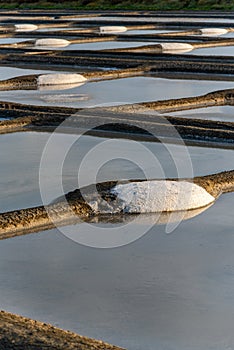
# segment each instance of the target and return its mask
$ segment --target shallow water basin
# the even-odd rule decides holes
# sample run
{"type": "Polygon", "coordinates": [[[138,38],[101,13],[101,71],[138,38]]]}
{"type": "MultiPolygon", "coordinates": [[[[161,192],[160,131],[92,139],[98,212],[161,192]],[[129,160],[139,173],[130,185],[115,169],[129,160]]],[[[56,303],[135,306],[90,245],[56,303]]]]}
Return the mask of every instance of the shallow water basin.
{"type": "Polygon", "coordinates": [[[69,90],[69,85],[63,85],[64,90],[54,91],[45,90],[31,91],[23,91],[25,90],[0,92],[0,100],[7,101],[25,103],[36,105],[79,107],[84,107],[107,106],[152,101],[195,96],[201,95],[212,91],[233,88],[233,83],[228,81],[189,80],[169,79],[146,77],[136,77],[132,78],[118,79],[106,81],[89,82],[69,90]]]}
{"type": "MultiPolygon", "coordinates": [[[[234,344],[233,328],[234,306],[233,299],[234,291],[233,222],[232,209],[234,205],[233,193],[223,196],[211,207],[200,215],[182,223],[169,234],[165,233],[166,225],[155,225],[147,232],[140,222],[135,226],[135,230],[142,230],[141,238],[130,244],[114,249],[96,249],[79,244],[55,229],[46,232],[0,241],[0,299],[2,309],[53,324],[62,328],[73,330],[81,334],[105,340],[132,350],[154,349],[193,350],[232,348],[234,344]]],[[[0,186],[2,203],[10,209],[18,205],[31,205],[39,200],[38,181],[38,170],[41,153],[49,136],[48,134],[30,132],[0,136],[1,181],[0,186]]],[[[229,169],[233,163],[234,151],[199,147],[188,147],[194,167],[194,173],[199,175],[229,169]]],[[[80,162],[80,154],[85,154],[99,142],[104,140],[86,136],[81,145],[75,143],[68,154],[63,175],[66,188],[77,183],[77,167],[80,162]]],[[[142,176],[142,172],[132,163],[120,160],[104,167],[99,174],[103,180],[113,178],[142,176]]],[[[174,177],[176,170],[168,157],[163,144],[146,144],[160,161],[166,174],[174,177]]],[[[179,146],[173,146],[174,159],[183,169],[188,166],[183,161],[183,149],[179,146]]],[[[48,187],[51,195],[56,195],[53,186],[57,174],[48,172],[48,187]]],[[[57,152],[66,144],[71,135],[58,135],[57,152]]],[[[89,227],[83,224],[71,226],[81,236],[88,233],[89,227]]],[[[116,224],[95,224],[95,230],[101,227],[111,233],[116,224]]],[[[57,154],[55,154],[49,169],[56,169],[57,154]]],[[[153,175],[158,171],[150,163],[151,168],[146,169],[153,175]]],[[[93,171],[92,167],[87,169],[87,183],[93,171]]],[[[114,143],[110,149],[113,153],[117,147],[114,143]]],[[[121,146],[126,150],[126,144],[121,146]]]]}

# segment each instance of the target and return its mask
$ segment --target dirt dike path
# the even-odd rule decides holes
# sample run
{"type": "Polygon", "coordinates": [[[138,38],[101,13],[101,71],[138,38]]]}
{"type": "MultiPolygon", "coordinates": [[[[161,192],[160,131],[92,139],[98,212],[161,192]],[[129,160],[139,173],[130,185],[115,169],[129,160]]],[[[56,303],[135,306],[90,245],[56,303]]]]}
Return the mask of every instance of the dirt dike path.
{"type": "Polygon", "coordinates": [[[4,133],[33,130],[38,131],[48,130],[53,131],[60,125],[59,132],[82,133],[86,130],[86,134],[102,136],[114,133],[116,137],[129,137],[127,138],[141,137],[146,140],[157,141],[153,135],[175,138],[175,128],[179,134],[178,136],[185,140],[208,142],[215,144],[220,143],[233,145],[234,141],[234,124],[231,122],[206,120],[174,117],[170,116],[170,112],[175,111],[206,107],[218,106],[233,105],[234,101],[234,89],[216,91],[200,96],[159,101],[143,102],[136,104],[128,104],[114,107],[81,109],[43,106],[34,106],[8,102],[0,101],[0,114],[2,118],[11,118],[8,120],[0,121],[0,133],[4,133]],[[99,125],[99,127],[93,127],[99,125]]]}
{"type": "MultiPolygon", "coordinates": [[[[67,225],[71,222],[76,223],[101,221],[105,221],[119,216],[129,216],[120,210],[118,198],[113,195],[112,190],[116,185],[118,181],[108,181],[94,184],[78,189],[68,193],[63,197],[56,199],[52,204],[45,206],[41,206],[12,211],[0,214],[0,239],[12,238],[12,237],[45,230],[54,227],[67,225]],[[88,203],[96,202],[99,206],[100,197],[106,203],[113,205],[113,215],[107,211],[106,204],[100,203],[100,208],[96,212],[88,203]]],[[[216,200],[222,194],[234,191],[234,170],[209,175],[197,177],[189,179],[182,179],[186,182],[194,183],[204,189],[216,200]]],[[[144,180],[130,180],[130,182],[144,182],[144,180]]],[[[127,182],[119,179],[118,184],[127,182]]],[[[170,179],[168,180],[178,181],[178,179],[170,179]]]]}
{"type": "Polygon", "coordinates": [[[0,311],[0,348],[6,350],[40,350],[44,349],[55,350],[123,350],[122,348],[108,344],[104,342],[81,336],[72,332],[62,330],[51,325],[9,313],[4,311],[0,311]]]}

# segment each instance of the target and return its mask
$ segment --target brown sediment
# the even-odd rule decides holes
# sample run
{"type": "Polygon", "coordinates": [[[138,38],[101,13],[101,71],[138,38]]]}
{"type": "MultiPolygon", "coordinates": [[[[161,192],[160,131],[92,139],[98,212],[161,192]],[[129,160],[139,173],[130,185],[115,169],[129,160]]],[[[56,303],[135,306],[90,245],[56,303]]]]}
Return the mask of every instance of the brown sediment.
{"type": "MultiPolygon", "coordinates": [[[[34,38],[53,38],[55,37],[69,40],[71,44],[77,44],[99,42],[103,42],[112,40],[116,40],[116,36],[112,34],[109,34],[101,36],[96,34],[92,31],[88,29],[86,30],[70,30],[66,32],[61,31],[61,32],[55,31],[57,32],[38,32],[34,34],[34,38]]],[[[1,48],[7,47],[12,48],[16,47],[20,48],[22,47],[26,47],[29,45],[34,45],[36,39],[34,40],[30,40],[13,44],[3,44],[2,43],[1,48]]],[[[18,38],[23,37],[32,37],[29,35],[23,35],[18,33],[18,34],[14,36],[18,38]]]]}
{"type": "MultiPolygon", "coordinates": [[[[228,39],[223,38],[219,37],[215,39],[211,37],[207,36],[198,36],[199,30],[186,31],[182,31],[173,33],[162,33],[140,34],[131,34],[129,31],[127,34],[117,33],[100,33],[99,28],[93,27],[94,28],[78,29],[72,29],[68,31],[64,30],[59,31],[39,32],[34,31],[34,38],[54,38],[54,37],[66,39],[73,43],[86,43],[90,42],[113,41],[123,41],[127,42],[132,41],[163,41],[161,42],[170,41],[176,41],[180,40],[186,42],[190,41],[194,42],[203,43],[209,42],[213,43],[226,42],[228,43],[228,39]]],[[[15,32],[13,37],[20,38],[31,38],[30,32],[15,32]]],[[[1,47],[5,46],[12,47],[20,47],[21,42],[16,44],[1,44],[1,47]]],[[[137,29],[145,29],[138,26],[133,26],[137,29]]],[[[29,40],[24,42],[29,42],[27,43],[34,42],[29,40]]]]}
{"type": "MultiPolygon", "coordinates": [[[[224,90],[217,90],[203,95],[192,97],[145,102],[141,102],[133,104],[128,104],[117,106],[105,107],[104,111],[110,111],[120,113],[126,113],[147,112],[151,110],[160,112],[161,113],[166,113],[179,110],[185,110],[198,108],[215,106],[234,105],[234,89],[226,89],[224,90]]],[[[0,101],[0,111],[2,116],[8,117],[8,112],[16,112],[16,118],[17,116],[17,110],[25,113],[29,112],[39,116],[40,113],[58,113],[58,115],[64,114],[71,115],[81,110],[80,108],[59,107],[47,106],[37,106],[12,102],[0,101]]],[[[141,73],[147,69],[143,68],[137,69],[126,69],[114,71],[98,72],[87,72],[83,74],[87,79],[98,80],[104,76],[104,79],[108,79],[123,78],[128,75],[143,74],[141,73]]],[[[9,85],[20,84],[21,77],[17,77],[2,82],[7,85],[9,81],[9,85]]],[[[31,75],[33,76],[25,76],[26,83],[31,81],[35,83],[37,76],[31,75]]],[[[88,109],[91,113],[101,108],[90,108],[88,109]]],[[[22,81],[24,85],[24,75],[22,81]]],[[[1,87],[1,80],[0,85],[1,87]]]]}
{"type": "Polygon", "coordinates": [[[26,76],[21,76],[8,79],[0,81],[0,91],[3,90],[14,90],[32,88],[37,88],[37,80],[39,76],[40,75],[24,75],[26,76]]]}
{"type": "Polygon", "coordinates": [[[19,130],[26,131],[25,127],[28,127],[34,124],[37,125],[37,124],[50,125],[58,125],[65,120],[67,116],[65,115],[51,113],[53,114],[51,115],[48,113],[37,113],[36,116],[30,115],[34,113],[25,113],[21,111],[14,111],[13,114],[17,113],[18,117],[16,119],[6,120],[0,121],[0,132],[1,134],[11,132],[14,130],[18,132],[19,130]],[[20,117],[19,115],[23,115],[24,114],[29,114],[29,116],[24,117],[20,117]]]}
{"type": "Polygon", "coordinates": [[[176,72],[177,77],[179,73],[201,73],[222,75],[229,74],[233,76],[234,58],[231,56],[224,57],[220,56],[208,56],[172,54],[168,54],[148,52],[121,52],[121,50],[99,50],[95,51],[89,50],[84,50],[78,52],[75,50],[63,50],[49,51],[41,53],[34,50],[37,53],[33,55],[31,49],[23,48],[6,48],[1,48],[1,53],[0,57],[2,65],[10,65],[20,61],[21,65],[28,66],[40,64],[48,69],[48,66],[55,67],[92,67],[100,67],[121,69],[143,67],[151,67],[152,72],[176,72]]]}
{"type": "Polygon", "coordinates": [[[166,113],[179,110],[185,110],[197,108],[208,107],[213,106],[234,105],[234,89],[228,89],[226,90],[220,90],[208,93],[207,94],[194,97],[189,97],[176,99],[164,100],[148,102],[140,102],[134,105],[124,105],[115,107],[111,107],[113,111],[129,112],[136,112],[137,108],[139,112],[140,108],[142,111],[147,110],[153,110],[158,111],[162,113],[166,113]]]}
{"type": "Polygon", "coordinates": [[[216,198],[221,194],[224,193],[233,192],[234,190],[234,171],[226,171],[216,174],[215,174],[199,177],[195,177],[193,181],[197,184],[201,186],[206,189],[206,191],[216,198]]]}
{"type": "Polygon", "coordinates": [[[121,48],[109,49],[105,49],[101,51],[106,52],[114,52],[112,53],[119,52],[123,52],[134,53],[132,52],[139,53],[147,52],[154,53],[162,53],[163,51],[161,45],[158,43],[156,43],[152,45],[146,45],[134,47],[121,48]]]}
{"type": "Polygon", "coordinates": [[[100,71],[92,72],[86,72],[82,75],[88,79],[95,80],[105,80],[123,78],[138,76],[142,76],[148,71],[150,71],[150,66],[149,68],[145,67],[139,67],[135,68],[130,68],[115,70],[100,71]]]}
{"type": "MultiPolygon", "coordinates": [[[[162,37],[166,37],[165,38],[169,37],[173,37],[182,36],[186,35],[186,37],[191,35],[195,35],[200,34],[200,33],[199,29],[196,29],[192,30],[186,30],[175,32],[162,33],[158,34],[162,37]]],[[[169,27],[168,30],[170,30],[169,27]]]]}
{"type": "Polygon", "coordinates": [[[220,40],[215,40],[199,43],[192,43],[194,49],[202,48],[206,48],[227,46],[233,46],[234,42],[234,39],[229,40],[231,39],[230,38],[226,39],[221,39],[220,37],[220,40]]]}
{"type": "Polygon", "coordinates": [[[48,206],[41,206],[13,211],[0,214],[0,239],[3,239],[12,237],[27,233],[31,233],[31,230],[39,229],[43,230],[44,227],[48,228],[52,228],[56,225],[60,225],[64,222],[71,220],[79,220],[85,221],[88,217],[92,216],[93,212],[89,205],[84,201],[82,197],[77,197],[75,201],[71,199],[67,202],[63,200],[58,203],[53,204],[48,206]]]}
{"type": "Polygon", "coordinates": [[[77,109],[77,108],[33,106],[16,103],[6,102],[0,102],[0,108],[1,116],[7,118],[15,118],[11,120],[0,121],[0,132],[4,133],[21,130],[22,126],[36,130],[40,130],[44,127],[51,127],[53,130],[60,125],[60,130],[65,127],[70,129],[73,133],[82,132],[86,129],[89,134],[97,134],[114,132],[121,136],[129,136],[140,135],[148,139],[150,136],[145,134],[144,130],[148,130],[151,134],[153,142],[155,137],[161,136],[173,138],[181,137],[182,139],[194,141],[213,142],[234,143],[234,124],[231,122],[218,121],[173,117],[166,115],[148,113],[152,111],[163,113],[180,110],[185,110],[201,107],[228,105],[233,105],[234,101],[234,89],[217,91],[196,97],[177,99],[162,101],[143,102],[136,104],[111,107],[99,108],[77,109]],[[134,125],[139,128],[134,131],[134,125]],[[100,127],[94,129],[98,124],[100,127]],[[174,133],[176,129],[179,133],[174,133]],[[64,121],[65,124],[59,125],[64,121]]]}
{"type": "Polygon", "coordinates": [[[0,311],[0,348],[6,350],[21,350],[25,349],[30,350],[40,349],[59,350],[123,350],[123,348],[108,344],[102,341],[97,340],[82,336],[72,332],[63,330],[48,324],[13,314],[4,311],[0,311]]]}
{"type": "MultiPolygon", "coordinates": [[[[224,193],[233,192],[234,190],[234,170],[231,170],[205,176],[199,176],[192,179],[168,179],[166,180],[184,181],[184,180],[193,182],[204,188],[208,192],[214,197],[217,198],[220,194],[224,193]]],[[[74,191],[70,192],[65,196],[68,202],[75,202],[78,200],[80,201],[82,197],[82,193],[85,193],[87,199],[87,195],[91,197],[95,189],[96,189],[103,199],[108,200],[109,196],[109,190],[117,184],[124,183],[127,181],[118,180],[120,181],[110,181],[88,186],[80,190],[78,189],[74,191]]],[[[128,180],[127,182],[140,182],[148,180],[140,180],[132,179],[134,180],[128,180]]]]}
{"type": "MultiPolygon", "coordinates": [[[[162,44],[163,44],[160,39],[159,41],[161,42],[156,42],[155,44],[145,45],[134,47],[121,48],[109,49],[102,50],[102,51],[107,52],[125,52],[132,53],[130,52],[141,53],[147,52],[152,53],[163,53],[164,51],[161,45],[162,44]]],[[[188,43],[193,46],[193,49],[207,48],[227,46],[233,46],[234,42],[234,40],[223,39],[204,42],[191,42],[190,43],[189,38],[184,38],[183,36],[183,41],[182,39],[181,43],[188,43]]],[[[128,38],[129,41],[134,40],[133,38],[128,38]]],[[[168,43],[172,40],[167,40],[168,43]]],[[[178,53],[180,53],[179,50],[178,53]]]]}

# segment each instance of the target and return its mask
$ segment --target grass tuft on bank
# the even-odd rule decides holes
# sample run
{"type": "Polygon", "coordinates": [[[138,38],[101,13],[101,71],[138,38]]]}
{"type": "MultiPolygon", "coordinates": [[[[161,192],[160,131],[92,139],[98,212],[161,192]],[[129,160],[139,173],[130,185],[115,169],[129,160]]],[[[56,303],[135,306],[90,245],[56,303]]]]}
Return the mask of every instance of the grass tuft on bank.
{"type": "Polygon", "coordinates": [[[159,10],[164,11],[175,10],[225,10],[229,11],[234,10],[234,0],[144,0],[140,1],[126,0],[84,0],[60,2],[53,0],[48,1],[44,0],[37,0],[39,1],[31,0],[27,1],[23,0],[10,0],[7,2],[0,0],[0,9],[49,9],[54,10],[58,9],[71,10],[159,10]]]}

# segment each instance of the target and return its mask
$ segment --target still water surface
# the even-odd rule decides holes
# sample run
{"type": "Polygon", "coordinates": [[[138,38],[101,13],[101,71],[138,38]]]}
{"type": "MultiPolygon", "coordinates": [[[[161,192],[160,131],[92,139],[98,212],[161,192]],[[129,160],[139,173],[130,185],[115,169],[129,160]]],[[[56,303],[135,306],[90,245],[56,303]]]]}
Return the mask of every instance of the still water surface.
{"type": "Polygon", "coordinates": [[[233,82],[227,81],[190,80],[155,78],[149,77],[134,77],[132,78],[118,79],[106,81],[89,82],[69,90],[69,85],[60,85],[59,88],[65,90],[53,91],[49,90],[57,87],[46,87],[46,90],[30,91],[0,91],[0,100],[23,103],[27,103],[31,105],[65,106],[72,107],[84,107],[107,106],[141,102],[162,100],[174,98],[178,98],[202,95],[212,91],[233,88],[233,82]]]}
{"type": "MultiPolygon", "coordinates": [[[[39,185],[39,170],[42,152],[46,150],[47,141],[49,140],[50,134],[37,132],[27,132],[1,135],[0,142],[1,147],[0,158],[1,167],[0,172],[0,188],[1,196],[0,211],[2,212],[41,204],[39,185]]],[[[186,151],[188,150],[193,168],[194,175],[204,175],[225,170],[231,170],[234,163],[234,154],[233,150],[190,146],[187,148],[177,145],[171,145],[173,160],[163,145],[156,143],[142,142],[141,145],[152,151],[161,166],[166,177],[177,177],[179,171],[181,177],[185,177],[186,173],[182,171],[187,165],[188,159],[186,151]]],[[[59,194],[55,184],[60,176],[56,171],[59,155],[63,149],[64,145],[72,143],[68,153],[64,160],[62,178],[65,193],[78,187],[77,176],[80,163],[84,156],[102,142],[109,139],[84,136],[81,138],[77,138],[72,135],[56,134],[54,139],[55,145],[53,149],[54,155],[50,160],[46,177],[46,181],[49,200],[54,200],[59,194]]],[[[134,178],[143,178],[144,175],[141,169],[135,164],[124,159],[123,156],[126,143],[118,144],[120,154],[122,159],[113,161],[99,170],[97,181],[104,181],[113,179],[134,178]]],[[[159,177],[158,165],[149,163],[145,170],[151,179],[159,177]]],[[[132,160],[136,155],[140,158],[144,156],[144,149],[140,150],[134,146],[134,142],[129,141],[128,148],[131,152],[132,160]]],[[[91,184],[93,175],[92,164],[87,165],[87,167],[84,185],[91,184]]],[[[116,154],[116,145],[114,143],[108,146],[111,151],[116,154]]]]}
{"type": "Polygon", "coordinates": [[[188,110],[173,112],[168,113],[162,115],[166,115],[196,119],[210,120],[219,121],[223,121],[234,122],[234,107],[232,106],[213,106],[215,107],[197,108],[189,110],[188,110]]]}
{"type": "MultiPolygon", "coordinates": [[[[232,349],[234,345],[233,327],[234,315],[234,263],[233,248],[234,242],[232,209],[234,205],[234,196],[230,194],[220,198],[217,203],[202,214],[188,221],[183,222],[172,234],[166,235],[164,226],[155,226],[143,237],[130,245],[114,249],[95,249],[80,245],[66,238],[55,229],[42,233],[1,241],[0,248],[0,292],[1,308],[59,326],[66,329],[70,329],[85,335],[105,340],[133,350],[153,350],[158,349],[175,350],[232,349]]],[[[214,160],[206,163],[218,163],[224,159],[213,153],[214,160]]],[[[202,151],[199,160],[204,156],[202,151]]]]}

